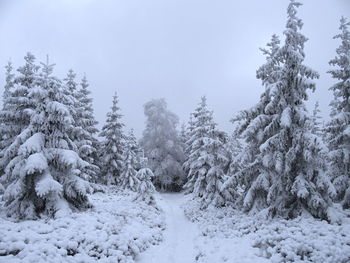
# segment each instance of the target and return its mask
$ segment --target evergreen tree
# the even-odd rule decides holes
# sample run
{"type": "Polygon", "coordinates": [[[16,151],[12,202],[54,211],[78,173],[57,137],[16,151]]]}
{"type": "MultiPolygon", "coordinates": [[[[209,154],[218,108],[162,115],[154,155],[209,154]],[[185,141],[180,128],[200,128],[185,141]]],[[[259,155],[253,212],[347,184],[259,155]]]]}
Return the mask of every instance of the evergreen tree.
{"type": "Polygon", "coordinates": [[[284,32],[285,38],[284,46],[280,47],[273,57],[271,73],[272,81],[265,81],[267,89],[264,94],[268,94],[266,103],[259,102],[258,107],[264,106],[255,118],[250,110],[243,114],[241,119],[245,121],[240,128],[241,133],[250,147],[258,149],[256,158],[250,160],[249,164],[242,174],[247,176],[245,181],[244,205],[247,210],[267,208],[271,216],[279,215],[288,218],[293,218],[306,211],[316,217],[327,218],[328,209],[331,204],[330,196],[334,194],[334,188],[325,172],[324,160],[320,157],[323,153],[322,141],[309,131],[310,121],[304,102],[308,97],[307,90],[315,90],[315,84],[311,79],[318,78],[318,74],[303,64],[305,56],[303,49],[307,39],[299,31],[302,26],[302,22],[296,15],[296,10],[301,4],[295,1],[291,0],[288,9],[288,18],[286,28],[284,32]]]}
{"type": "Polygon", "coordinates": [[[154,183],[157,188],[164,190],[179,191],[184,183],[185,177],[182,169],[182,165],[184,161],[184,155],[179,136],[176,127],[178,123],[178,117],[167,109],[167,105],[164,99],[160,99],[158,100],[152,100],[144,105],[144,112],[147,118],[146,124],[146,128],[143,133],[143,137],[141,141],[141,145],[145,151],[145,154],[149,162],[150,168],[154,173],[154,183]]]}
{"type": "Polygon", "coordinates": [[[106,123],[103,127],[100,136],[104,138],[101,144],[101,170],[102,176],[105,176],[107,184],[120,184],[121,179],[120,176],[122,171],[123,165],[123,153],[124,145],[123,140],[125,139],[125,135],[123,134],[123,130],[124,125],[121,121],[122,115],[119,113],[120,109],[118,105],[118,98],[116,94],[113,97],[113,104],[111,108],[111,112],[107,113],[107,118],[106,123]]]}
{"type": "Polygon", "coordinates": [[[139,182],[136,189],[137,189],[137,193],[138,193],[136,198],[137,200],[141,200],[147,203],[147,204],[154,205],[155,203],[155,199],[153,195],[155,193],[155,189],[153,184],[152,183],[151,178],[155,176],[154,175],[152,171],[148,168],[143,167],[145,168],[141,168],[137,173],[136,176],[139,181],[139,182]]]}
{"type": "Polygon", "coordinates": [[[80,125],[84,131],[84,136],[79,148],[79,153],[82,159],[91,164],[85,172],[88,174],[92,181],[97,182],[99,181],[98,175],[101,169],[98,166],[98,161],[99,161],[97,149],[99,147],[99,143],[96,137],[98,130],[95,126],[99,123],[95,120],[93,108],[92,100],[89,96],[91,92],[88,89],[89,85],[85,75],[82,80],[80,88],[78,91],[78,99],[81,106],[81,113],[79,114],[78,125],[80,125]]]}
{"type": "Polygon", "coordinates": [[[271,98],[272,89],[278,80],[276,72],[280,70],[280,63],[277,57],[280,47],[280,42],[277,36],[273,35],[266,49],[261,49],[262,53],[266,56],[266,62],[258,69],[256,74],[257,78],[261,80],[265,90],[260,97],[260,101],[252,108],[248,110],[243,111],[231,121],[236,125],[234,136],[241,137],[245,142],[244,149],[240,157],[239,163],[234,162],[230,168],[230,178],[224,183],[224,188],[230,188],[238,190],[241,186],[244,188],[243,200],[236,200],[237,203],[242,202],[245,209],[253,213],[263,208],[267,207],[267,196],[271,183],[272,179],[270,174],[261,172],[263,169],[263,160],[259,148],[268,137],[275,124],[278,120],[278,115],[273,113],[274,107],[271,98]]]}
{"type": "MultiPolygon", "coordinates": [[[[7,71],[6,84],[3,104],[3,108],[0,112],[0,118],[1,122],[0,127],[1,145],[0,162],[0,170],[4,170],[7,165],[14,157],[16,153],[9,150],[8,148],[14,141],[17,136],[29,125],[30,117],[36,105],[35,99],[28,97],[29,92],[33,89],[37,87],[39,66],[35,65],[35,58],[31,53],[27,53],[24,58],[26,62],[24,66],[18,68],[19,76],[14,76],[10,73],[12,69],[11,66],[7,67],[7,71]]],[[[7,177],[2,179],[6,181],[7,177]]]]}
{"type": "Polygon", "coordinates": [[[322,137],[323,137],[323,131],[321,119],[323,118],[320,115],[319,103],[318,100],[315,104],[312,114],[311,119],[311,132],[316,135],[322,137]]]}
{"type": "Polygon", "coordinates": [[[129,189],[136,192],[139,186],[140,182],[136,175],[138,166],[137,153],[138,149],[136,139],[133,133],[133,130],[130,130],[130,132],[128,136],[126,136],[126,142],[124,156],[124,162],[123,169],[121,175],[121,186],[125,189],[129,189]]]}
{"type": "Polygon", "coordinates": [[[213,121],[212,112],[207,109],[206,98],[202,97],[201,103],[196,109],[193,115],[195,117],[193,129],[190,135],[190,139],[187,143],[190,147],[189,159],[186,161],[184,165],[188,171],[188,180],[184,187],[187,193],[191,192],[196,197],[200,198],[202,202],[202,207],[204,208],[211,204],[215,206],[222,206],[227,202],[232,200],[232,193],[227,189],[221,190],[223,184],[226,178],[223,168],[228,162],[227,156],[224,153],[224,146],[219,136],[220,132],[216,129],[216,125],[213,121]]]}
{"type": "Polygon", "coordinates": [[[61,216],[66,214],[69,210],[69,205],[79,209],[90,206],[87,195],[90,190],[89,184],[77,175],[86,164],[75,151],[76,147],[69,134],[73,120],[69,110],[62,102],[69,100],[63,92],[60,81],[56,78],[51,76],[54,65],[47,63],[43,67],[35,88],[31,88],[26,95],[28,101],[35,102],[36,106],[32,111],[28,125],[7,149],[5,155],[9,152],[15,152],[15,156],[8,164],[5,171],[10,183],[4,194],[5,205],[9,216],[21,218],[36,218],[41,212],[51,216],[61,216]]]}
{"type": "Polygon", "coordinates": [[[341,44],[336,50],[337,56],[329,62],[330,64],[338,68],[329,71],[333,78],[339,81],[329,89],[333,91],[334,98],[331,104],[332,110],[331,117],[332,117],[331,121],[327,123],[326,129],[328,142],[330,166],[329,172],[333,179],[334,184],[338,194],[338,200],[342,200],[342,204],[344,208],[350,208],[350,69],[350,32],[348,28],[350,24],[343,16],[340,22],[340,33],[334,37],[341,39],[341,44]]]}

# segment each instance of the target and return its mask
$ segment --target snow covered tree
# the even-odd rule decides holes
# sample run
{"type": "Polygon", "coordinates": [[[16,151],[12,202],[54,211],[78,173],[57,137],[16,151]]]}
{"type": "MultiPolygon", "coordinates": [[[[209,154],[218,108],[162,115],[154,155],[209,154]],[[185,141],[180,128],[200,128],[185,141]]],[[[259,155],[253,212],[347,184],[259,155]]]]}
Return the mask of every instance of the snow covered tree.
{"type": "Polygon", "coordinates": [[[130,132],[128,136],[126,136],[125,151],[123,155],[124,155],[124,163],[122,172],[120,178],[121,176],[121,186],[125,189],[129,189],[133,191],[137,191],[140,182],[136,175],[137,171],[138,164],[137,153],[138,149],[136,139],[133,133],[133,130],[130,130],[130,132]]]}
{"type": "Polygon", "coordinates": [[[315,104],[312,114],[311,119],[311,132],[316,135],[322,137],[323,135],[323,131],[321,119],[323,118],[320,115],[319,103],[318,100],[315,104]]]}
{"type": "Polygon", "coordinates": [[[13,68],[12,63],[10,60],[5,67],[6,71],[6,75],[5,78],[6,83],[4,88],[3,97],[3,109],[7,108],[6,107],[7,99],[9,98],[11,89],[14,85],[14,79],[13,68]]]}
{"type": "Polygon", "coordinates": [[[231,176],[225,183],[224,188],[231,188],[237,190],[242,186],[245,191],[242,197],[245,200],[236,200],[237,203],[242,202],[245,209],[254,212],[267,207],[267,194],[269,190],[271,178],[269,174],[260,172],[263,170],[263,162],[259,148],[269,135],[269,131],[273,128],[274,123],[277,122],[278,116],[273,114],[273,105],[271,101],[271,90],[273,86],[277,81],[276,73],[280,68],[280,63],[277,58],[277,53],[279,52],[280,44],[279,38],[274,34],[266,49],[261,49],[262,53],[266,56],[266,62],[258,69],[256,74],[257,78],[261,80],[265,90],[260,97],[260,101],[255,106],[248,110],[242,111],[239,115],[232,119],[232,123],[236,125],[234,136],[242,138],[245,142],[244,148],[240,157],[240,168],[237,163],[233,163],[229,173],[231,176]]]}
{"type": "Polygon", "coordinates": [[[111,108],[111,112],[107,113],[107,118],[106,123],[103,127],[100,136],[104,138],[101,144],[101,171],[102,175],[106,178],[107,185],[114,184],[120,184],[120,177],[123,167],[123,160],[124,142],[125,136],[123,133],[123,129],[124,125],[121,121],[122,115],[119,113],[120,109],[118,105],[118,98],[116,93],[113,97],[113,104],[111,108]]]}
{"type": "Polygon", "coordinates": [[[82,172],[89,181],[96,181],[97,174],[99,173],[99,167],[95,165],[95,160],[97,157],[97,149],[95,148],[97,140],[92,133],[96,133],[97,129],[91,126],[96,125],[92,115],[91,100],[87,96],[88,92],[87,89],[88,85],[85,77],[84,77],[81,89],[78,89],[78,84],[76,81],[76,75],[73,70],[69,70],[67,76],[64,80],[65,82],[64,91],[67,96],[66,97],[70,100],[65,103],[69,107],[73,120],[72,137],[78,148],[78,155],[84,160],[90,164],[84,168],[82,172]]]}
{"type": "Polygon", "coordinates": [[[188,171],[188,180],[184,187],[187,193],[192,193],[193,196],[201,199],[203,209],[209,205],[221,206],[233,199],[230,189],[221,190],[223,184],[226,178],[223,169],[229,161],[224,152],[224,146],[220,138],[220,132],[216,129],[216,125],[213,121],[212,112],[207,109],[206,98],[202,97],[201,102],[193,114],[194,118],[193,130],[187,143],[190,147],[189,157],[184,165],[188,171]]]}
{"type": "Polygon", "coordinates": [[[17,153],[8,151],[7,149],[19,134],[29,125],[30,117],[36,105],[35,99],[28,97],[29,92],[35,87],[37,86],[39,66],[35,64],[35,58],[31,53],[27,53],[24,58],[26,62],[24,66],[18,68],[19,75],[14,77],[11,73],[11,66],[7,67],[7,72],[5,92],[4,97],[3,108],[0,112],[0,116],[1,122],[0,127],[1,149],[0,170],[3,170],[16,154],[17,153]]]}
{"type": "Polygon", "coordinates": [[[251,110],[242,113],[240,117],[242,124],[240,131],[249,147],[258,152],[248,163],[241,173],[245,185],[244,202],[244,207],[249,211],[267,208],[270,216],[281,216],[287,218],[292,218],[307,212],[318,218],[328,218],[328,209],[331,205],[330,196],[334,195],[334,188],[326,174],[324,160],[320,157],[323,153],[322,141],[309,131],[310,121],[304,101],[308,99],[307,90],[315,90],[315,84],[312,79],[318,78],[318,74],[303,64],[305,56],[303,49],[307,38],[299,32],[302,26],[302,22],[296,15],[297,9],[301,4],[295,1],[291,0],[287,10],[288,14],[284,45],[277,50],[272,59],[268,58],[265,69],[270,70],[271,74],[267,74],[262,80],[266,87],[264,94],[266,98],[266,103],[263,96],[257,106],[251,110]],[[253,112],[260,108],[257,114],[253,112]]]}
{"type": "Polygon", "coordinates": [[[96,126],[98,123],[95,118],[93,109],[92,100],[89,96],[91,92],[88,88],[89,85],[85,74],[81,82],[80,89],[78,89],[78,93],[79,101],[82,107],[82,111],[79,119],[79,123],[84,131],[86,132],[85,134],[84,143],[80,147],[79,152],[82,159],[90,163],[89,170],[86,171],[90,176],[95,183],[99,181],[98,175],[100,171],[98,164],[99,159],[98,154],[97,148],[99,147],[99,143],[96,137],[98,130],[96,126]]]}
{"type": "Polygon", "coordinates": [[[69,110],[66,105],[61,103],[69,100],[63,92],[60,81],[56,78],[51,76],[54,65],[47,63],[42,66],[42,72],[38,78],[35,87],[31,87],[26,94],[27,99],[36,102],[36,106],[31,112],[29,124],[16,138],[6,151],[4,156],[15,154],[6,167],[5,171],[10,183],[6,189],[4,196],[5,204],[8,215],[19,218],[36,218],[42,213],[52,216],[63,216],[73,207],[78,209],[85,208],[90,206],[87,195],[90,190],[89,183],[79,177],[80,171],[86,164],[75,151],[76,147],[69,134],[73,120],[69,110]]]}
{"type": "Polygon", "coordinates": [[[156,187],[161,190],[179,191],[183,184],[185,177],[182,167],[185,158],[176,127],[178,123],[178,117],[167,109],[167,105],[164,99],[159,99],[157,100],[152,100],[144,105],[144,112],[147,118],[146,123],[146,128],[143,133],[143,137],[141,140],[141,145],[144,150],[149,163],[150,168],[154,173],[153,181],[156,187]]]}
{"type": "Polygon", "coordinates": [[[136,200],[141,200],[147,203],[147,204],[154,205],[155,203],[154,192],[155,194],[155,188],[151,180],[151,178],[155,176],[149,168],[142,168],[137,172],[136,176],[139,181],[139,182],[136,189],[138,194],[137,195],[136,200]]]}
{"type": "Polygon", "coordinates": [[[350,208],[350,33],[349,28],[350,23],[342,16],[340,23],[340,33],[334,37],[341,39],[341,44],[336,50],[337,56],[329,62],[330,64],[338,68],[329,71],[333,78],[339,81],[329,89],[333,91],[334,98],[331,103],[332,111],[331,115],[332,119],[327,123],[326,128],[328,142],[330,166],[329,172],[331,177],[333,178],[333,182],[338,194],[338,200],[342,200],[342,204],[344,208],[350,208]]]}

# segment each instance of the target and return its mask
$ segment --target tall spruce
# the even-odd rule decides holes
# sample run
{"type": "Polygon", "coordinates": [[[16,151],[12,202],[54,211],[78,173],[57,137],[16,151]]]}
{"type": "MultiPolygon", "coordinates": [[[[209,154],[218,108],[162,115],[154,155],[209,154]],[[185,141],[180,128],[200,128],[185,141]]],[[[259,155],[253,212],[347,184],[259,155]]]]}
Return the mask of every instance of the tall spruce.
{"type": "Polygon", "coordinates": [[[230,189],[221,190],[226,177],[223,170],[228,161],[227,157],[224,152],[224,147],[223,143],[220,139],[220,132],[216,129],[216,125],[213,120],[212,112],[207,109],[206,98],[202,97],[201,102],[193,114],[194,118],[193,129],[190,134],[190,137],[187,143],[190,147],[188,160],[184,164],[186,170],[188,170],[188,180],[184,187],[187,193],[191,193],[195,197],[200,199],[202,203],[202,209],[210,205],[221,206],[229,202],[233,199],[230,189]]]}
{"type": "Polygon", "coordinates": [[[343,16],[340,21],[340,33],[333,38],[340,39],[341,43],[339,47],[336,50],[337,56],[329,62],[330,64],[336,68],[329,71],[332,77],[338,81],[338,82],[329,89],[333,92],[334,98],[331,104],[332,109],[331,114],[331,121],[327,122],[326,129],[328,142],[330,166],[329,172],[333,180],[334,185],[337,191],[337,199],[342,202],[343,208],[350,208],[350,35],[349,26],[350,24],[343,16]]]}
{"type": "Polygon", "coordinates": [[[266,64],[271,63],[271,74],[267,75],[272,77],[272,81],[265,81],[267,99],[267,103],[262,103],[263,97],[257,106],[264,106],[258,115],[254,117],[251,110],[242,114],[243,125],[239,128],[248,145],[257,149],[258,155],[250,160],[250,166],[244,169],[242,174],[245,178],[244,207],[249,211],[267,208],[270,216],[281,216],[287,218],[293,218],[305,212],[309,213],[318,218],[327,218],[331,202],[330,198],[334,193],[334,189],[325,171],[325,165],[322,157],[323,149],[321,140],[310,132],[310,118],[306,109],[304,101],[308,99],[307,90],[315,91],[315,84],[312,79],[318,78],[318,73],[303,64],[305,56],[304,45],[307,40],[305,36],[300,33],[303,23],[296,15],[297,9],[301,4],[295,1],[291,0],[287,10],[288,16],[285,32],[285,43],[266,64]]]}
{"type": "Polygon", "coordinates": [[[105,182],[109,185],[113,184],[118,186],[121,182],[120,176],[122,172],[123,166],[123,160],[124,142],[125,136],[123,133],[123,129],[124,125],[121,121],[122,115],[119,113],[120,109],[118,105],[118,98],[116,92],[113,98],[113,103],[110,111],[107,115],[107,119],[105,124],[102,129],[100,136],[104,138],[101,144],[101,176],[106,178],[105,182]]]}
{"type": "Polygon", "coordinates": [[[4,194],[5,206],[9,215],[19,218],[36,218],[42,213],[52,216],[62,216],[69,212],[71,207],[79,209],[90,206],[87,195],[91,189],[88,182],[78,176],[82,167],[86,164],[75,151],[76,147],[69,133],[73,120],[68,107],[62,103],[69,100],[63,92],[61,81],[52,76],[53,66],[48,63],[42,65],[42,72],[36,81],[37,85],[26,92],[26,99],[35,103],[36,107],[31,112],[29,124],[16,138],[8,148],[6,153],[14,151],[15,155],[7,165],[5,171],[10,183],[4,194]]]}
{"type": "MultiPolygon", "coordinates": [[[[18,76],[13,76],[11,72],[11,66],[7,67],[7,80],[4,95],[3,108],[0,112],[0,117],[1,121],[0,128],[1,141],[0,166],[0,170],[4,170],[7,165],[15,156],[16,152],[9,149],[9,147],[20,133],[29,125],[30,117],[36,105],[35,99],[28,97],[29,92],[33,89],[37,87],[39,66],[35,64],[35,56],[28,52],[24,58],[25,62],[25,65],[18,68],[18,76]]],[[[6,181],[6,178],[1,178],[6,181]]]]}
{"type": "Polygon", "coordinates": [[[88,162],[91,165],[85,171],[93,182],[98,182],[102,180],[98,177],[100,173],[100,169],[98,165],[99,159],[97,150],[99,146],[99,143],[96,137],[98,130],[96,126],[98,123],[95,118],[93,109],[92,100],[89,96],[91,92],[88,88],[89,86],[86,76],[84,75],[79,88],[77,92],[78,96],[79,103],[81,106],[81,112],[79,115],[78,125],[80,125],[84,131],[84,137],[82,141],[79,149],[79,153],[82,159],[88,162]]]}

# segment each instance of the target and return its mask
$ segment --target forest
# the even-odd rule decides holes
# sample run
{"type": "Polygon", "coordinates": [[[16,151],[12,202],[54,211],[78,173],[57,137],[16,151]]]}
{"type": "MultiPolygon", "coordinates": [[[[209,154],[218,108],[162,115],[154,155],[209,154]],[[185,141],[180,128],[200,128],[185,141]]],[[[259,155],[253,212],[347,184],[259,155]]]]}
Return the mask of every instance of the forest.
{"type": "Polygon", "coordinates": [[[55,76],[54,65],[48,58],[41,64],[31,52],[25,53],[23,65],[16,67],[9,61],[5,68],[6,82],[4,86],[0,119],[0,262],[254,262],[317,262],[344,263],[350,260],[350,23],[345,16],[341,18],[338,32],[333,35],[339,45],[329,63],[329,74],[333,80],[330,119],[321,118],[319,102],[310,111],[306,103],[317,88],[314,81],[320,77],[319,73],[305,64],[307,38],[302,32],[303,22],[298,15],[299,2],[292,0],[288,4],[285,28],[281,35],[273,34],[271,40],[261,51],[266,61],[256,70],[256,78],[261,81],[261,94],[259,100],[249,108],[232,115],[232,132],[228,133],[219,129],[209,105],[210,97],[199,95],[188,120],[181,125],[179,117],[169,109],[165,98],[153,99],[143,105],[146,122],[141,138],[136,138],[133,129],[125,131],[123,111],[120,107],[118,90],[111,96],[110,109],[100,131],[94,113],[93,101],[87,75],[80,80],[71,68],[63,79],[55,76]],[[174,232],[187,236],[188,241],[175,246],[175,242],[184,242],[174,232]],[[179,226],[173,226],[171,216],[177,219],[179,226]]]}

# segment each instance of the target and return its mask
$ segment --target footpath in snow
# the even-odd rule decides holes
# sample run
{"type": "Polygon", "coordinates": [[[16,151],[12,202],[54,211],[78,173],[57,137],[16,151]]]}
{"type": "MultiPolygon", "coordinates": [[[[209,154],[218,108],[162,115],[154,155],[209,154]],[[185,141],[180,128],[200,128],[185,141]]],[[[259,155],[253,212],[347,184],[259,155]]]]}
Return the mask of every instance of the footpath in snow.
{"type": "Polygon", "coordinates": [[[198,226],[187,219],[181,206],[185,201],[184,195],[180,193],[165,193],[157,196],[157,203],[164,210],[166,221],[166,228],[164,232],[164,241],[160,244],[149,248],[138,256],[137,262],[142,263],[194,263],[198,254],[195,244],[197,243],[196,240],[199,237],[200,233],[198,226]]]}

